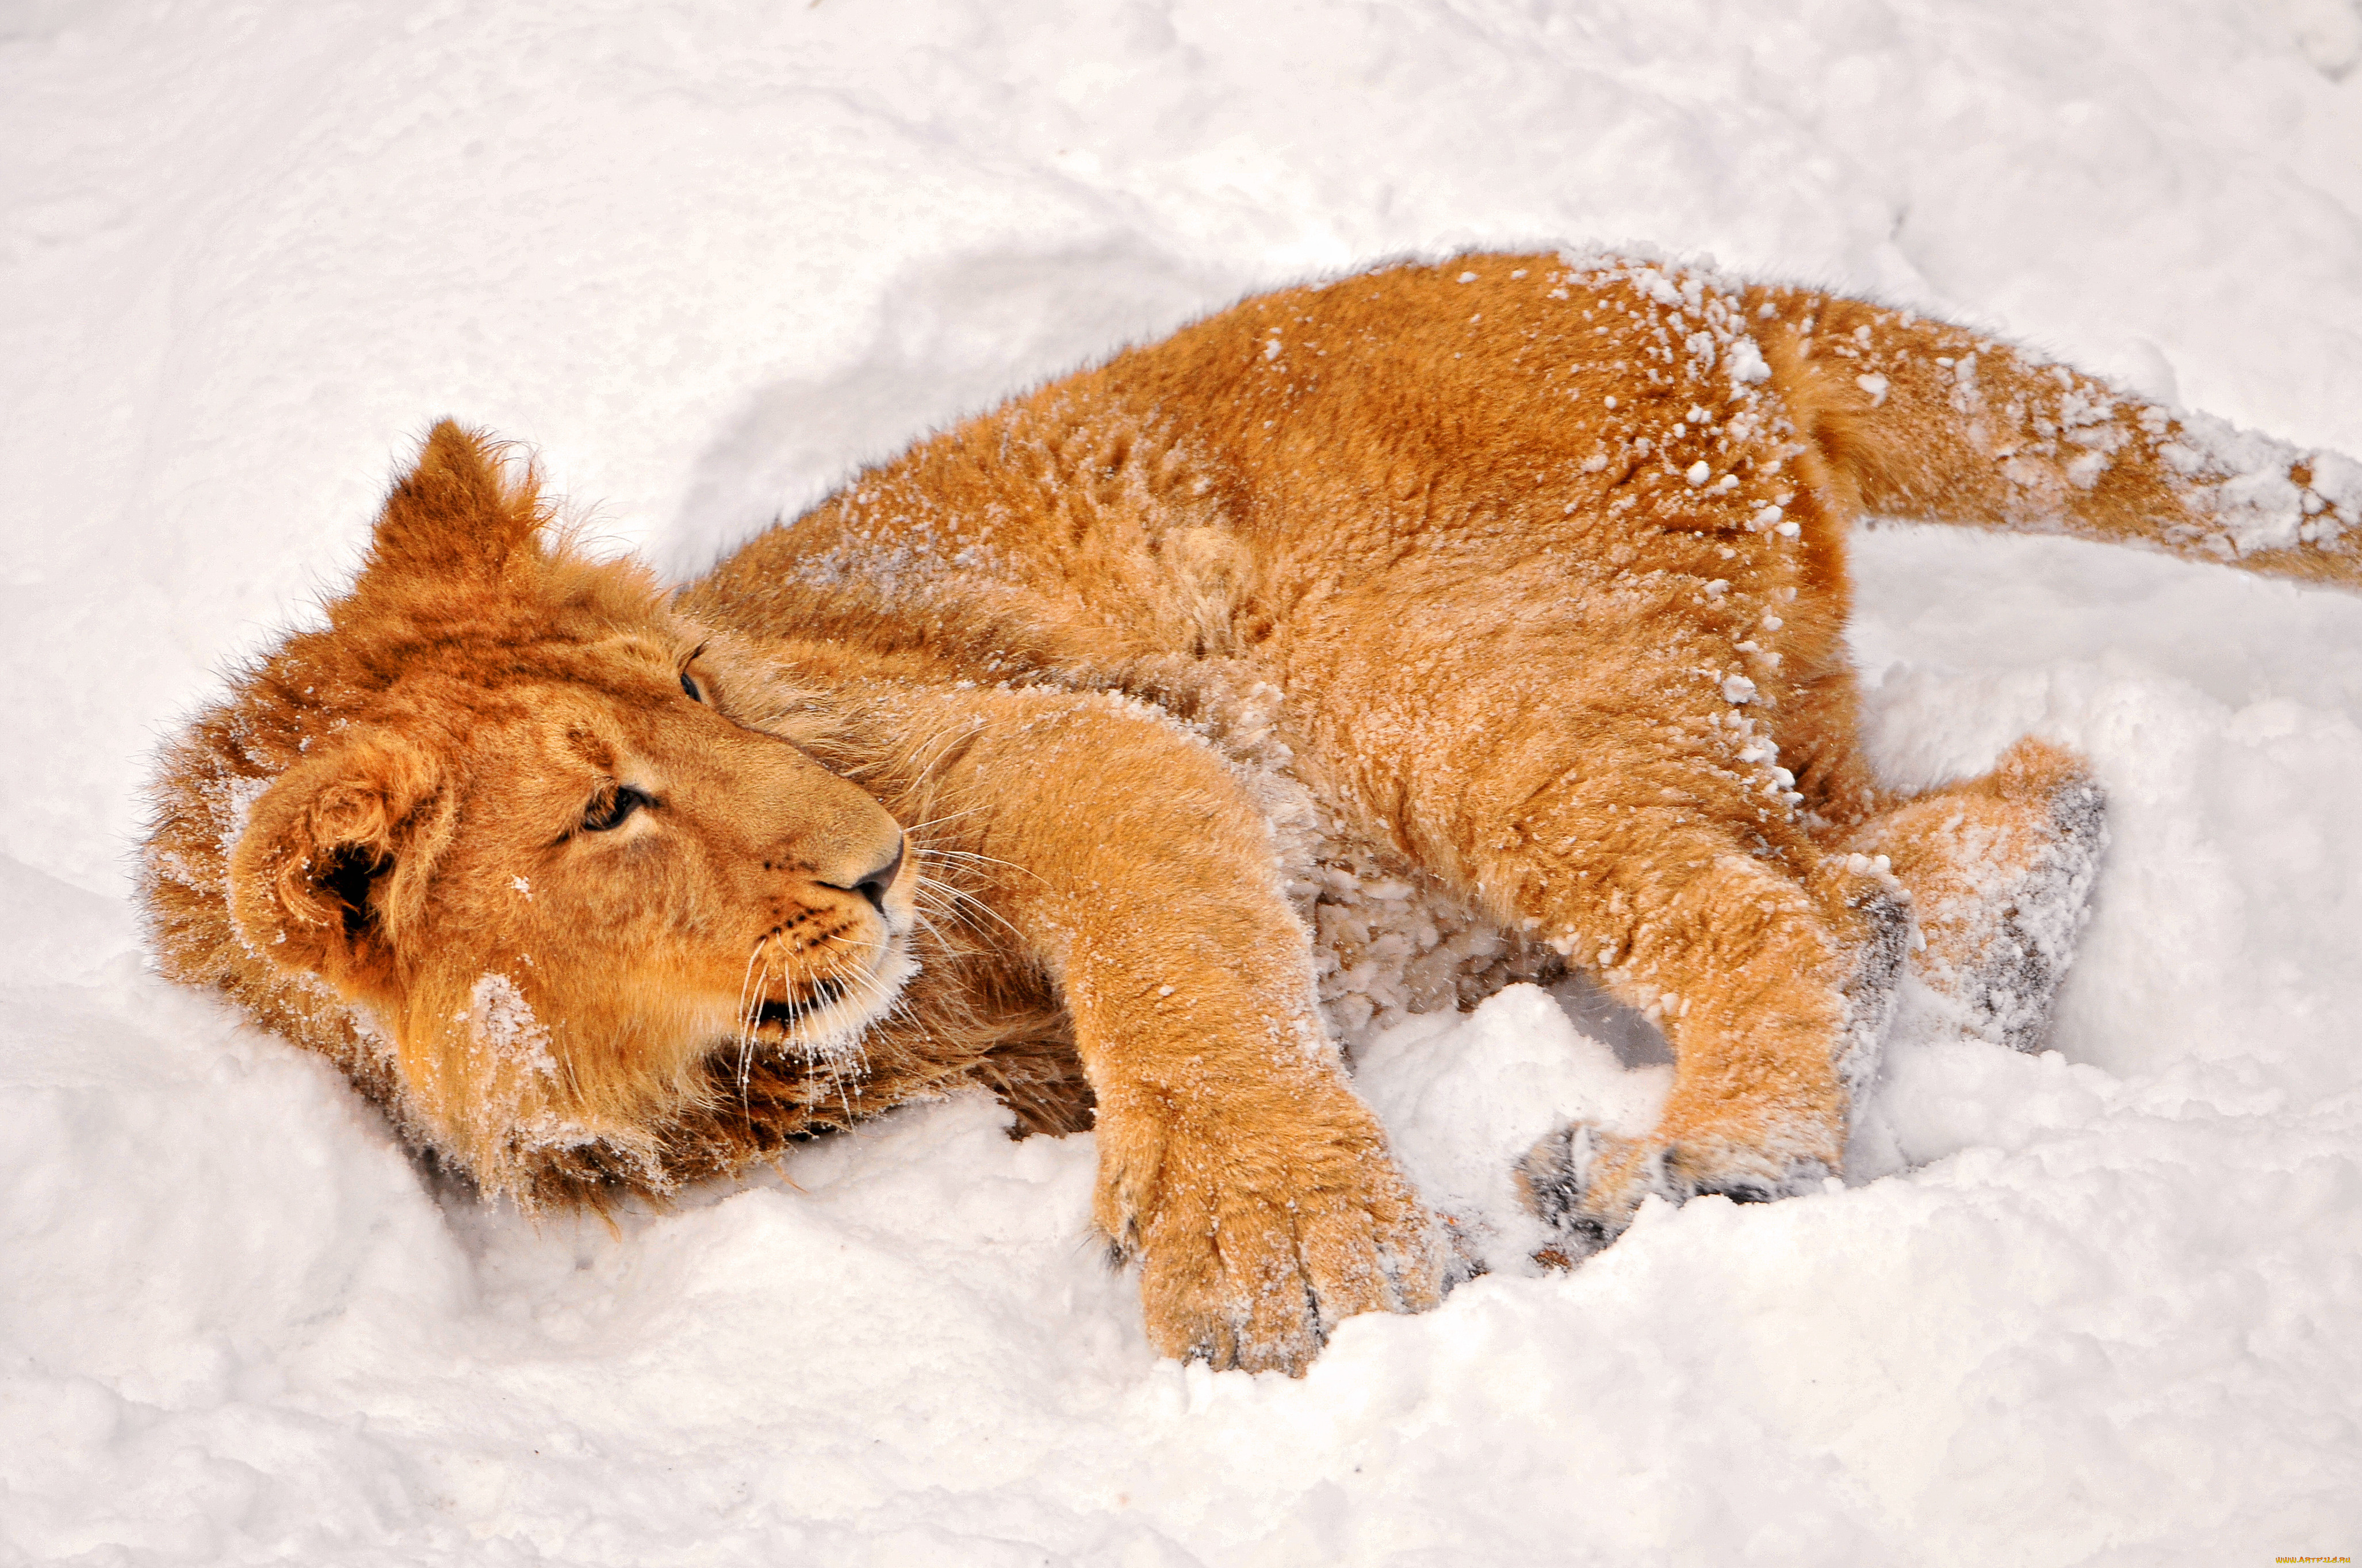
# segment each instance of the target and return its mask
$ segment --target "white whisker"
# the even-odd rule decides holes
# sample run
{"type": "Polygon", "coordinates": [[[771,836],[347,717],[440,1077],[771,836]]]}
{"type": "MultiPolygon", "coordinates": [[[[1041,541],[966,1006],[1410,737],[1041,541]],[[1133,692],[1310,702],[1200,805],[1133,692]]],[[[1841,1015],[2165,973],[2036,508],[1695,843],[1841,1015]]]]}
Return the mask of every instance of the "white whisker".
{"type": "Polygon", "coordinates": [[[982,866],[1000,867],[1040,881],[1042,878],[1026,867],[1001,858],[973,851],[930,845],[922,850],[923,857],[945,861],[966,862],[982,866]]]}
{"type": "Polygon", "coordinates": [[[755,1021],[759,1014],[761,989],[768,976],[768,961],[764,957],[771,937],[767,933],[757,941],[747,960],[735,1016],[738,1065],[737,1076],[744,1114],[751,1115],[748,1096],[755,1021]],[[756,970],[758,960],[762,962],[761,978],[757,979],[756,970]]]}
{"type": "Polygon", "coordinates": [[[925,821],[906,825],[904,832],[914,835],[933,827],[977,813],[982,807],[971,807],[937,815],[925,821]]]}
{"type": "MultiPolygon", "coordinates": [[[[920,878],[920,888],[937,894],[951,902],[954,918],[965,919],[966,911],[989,919],[1013,936],[1022,940],[1022,934],[1014,924],[978,897],[952,884],[926,876],[922,873],[920,878]]],[[[981,934],[981,927],[972,927],[981,934]]]]}

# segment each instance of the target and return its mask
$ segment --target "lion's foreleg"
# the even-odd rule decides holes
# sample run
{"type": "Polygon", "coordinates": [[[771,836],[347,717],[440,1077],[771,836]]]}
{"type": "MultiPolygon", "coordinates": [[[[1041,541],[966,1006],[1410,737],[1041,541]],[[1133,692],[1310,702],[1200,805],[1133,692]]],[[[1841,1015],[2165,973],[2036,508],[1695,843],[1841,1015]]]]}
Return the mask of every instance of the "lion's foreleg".
{"type": "Polygon", "coordinates": [[[1098,1225],[1121,1253],[1139,1257],[1148,1330],[1161,1351],[1226,1365],[1300,1370],[1336,1321],[1363,1310],[1422,1309],[1439,1295],[1438,1253],[1431,1222],[1390,1158],[1382,1127],[1352,1091],[1314,1004],[1308,936],[1281,891],[1267,825],[1224,759],[1166,721],[1115,701],[1047,693],[1001,693],[1002,712],[965,752],[945,788],[977,801],[970,846],[999,872],[986,895],[1056,987],[1073,1018],[1076,1045],[1097,1097],[1101,1173],[1096,1201],[1098,1225]]]}

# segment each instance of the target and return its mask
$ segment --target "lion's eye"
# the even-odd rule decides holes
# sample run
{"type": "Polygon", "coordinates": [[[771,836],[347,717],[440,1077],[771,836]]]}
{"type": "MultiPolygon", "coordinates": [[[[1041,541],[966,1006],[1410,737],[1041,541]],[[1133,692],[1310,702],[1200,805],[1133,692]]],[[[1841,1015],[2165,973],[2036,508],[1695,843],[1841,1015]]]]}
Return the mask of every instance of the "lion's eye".
{"type": "Polygon", "coordinates": [[[682,690],[691,701],[702,703],[705,700],[701,685],[695,677],[685,671],[679,676],[679,683],[682,690]]]}
{"type": "Polygon", "coordinates": [[[593,800],[584,814],[581,825],[585,830],[595,833],[604,833],[619,827],[637,810],[657,804],[655,799],[646,791],[631,785],[619,785],[611,792],[603,792],[593,800]]]}

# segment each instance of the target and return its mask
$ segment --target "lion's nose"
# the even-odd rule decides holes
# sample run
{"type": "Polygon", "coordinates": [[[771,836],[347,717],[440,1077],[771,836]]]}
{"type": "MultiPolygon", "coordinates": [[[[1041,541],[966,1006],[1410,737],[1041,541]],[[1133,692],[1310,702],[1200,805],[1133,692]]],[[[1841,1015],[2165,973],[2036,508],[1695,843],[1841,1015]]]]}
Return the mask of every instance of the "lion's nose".
{"type": "Polygon", "coordinates": [[[899,834],[891,859],[856,881],[853,889],[861,894],[881,916],[885,913],[885,897],[897,878],[906,855],[907,838],[899,834]]]}

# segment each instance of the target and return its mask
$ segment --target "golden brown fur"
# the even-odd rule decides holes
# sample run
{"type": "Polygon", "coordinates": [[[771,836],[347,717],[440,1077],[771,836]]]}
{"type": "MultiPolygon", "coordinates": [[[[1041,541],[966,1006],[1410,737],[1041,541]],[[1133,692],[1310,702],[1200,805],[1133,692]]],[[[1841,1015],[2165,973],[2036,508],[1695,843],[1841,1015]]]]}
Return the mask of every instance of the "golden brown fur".
{"type": "Polygon", "coordinates": [[[919,445],[667,600],[636,567],[588,562],[550,537],[532,480],[448,424],[390,498],[369,567],[321,630],[292,635],[167,756],[146,886],[160,962],[342,1064],[418,1143],[486,1188],[553,1203],[663,1191],[911,1097],[983,1082],[1038,1128],[1098,1127],[1100,1229],[1140,1263],[1146,1319],[1160,1348],[1230,1364],[1300,1368],[1343,1316],[1431,1303],[1442,1278],[1436,1231],[1349,1084],[1333,1031],[1565,959],[1663,1022],[1678,1064],[1661,1127],[1639,1140],[1569,1128],[1525,1162],[1529,1190],[1578,1251],[1613,1236],[1646,1194],[1772,1197],[1832,1173],[1905,949],[1969,1026],[2022,1045],[2037,1042],[2100,840],[2098,795],[2070,756],[2024,742],[1994,775],[1907,802],[1882,795],[1860,754],[1846,651],[1845,529],[1864,509],[2134,540],[2323,581],[2362,583],[2355,469],[2152,407],[1970,334],[1853,302],[1606,257],[1482,256],[1265,295],[919,445]]]}

